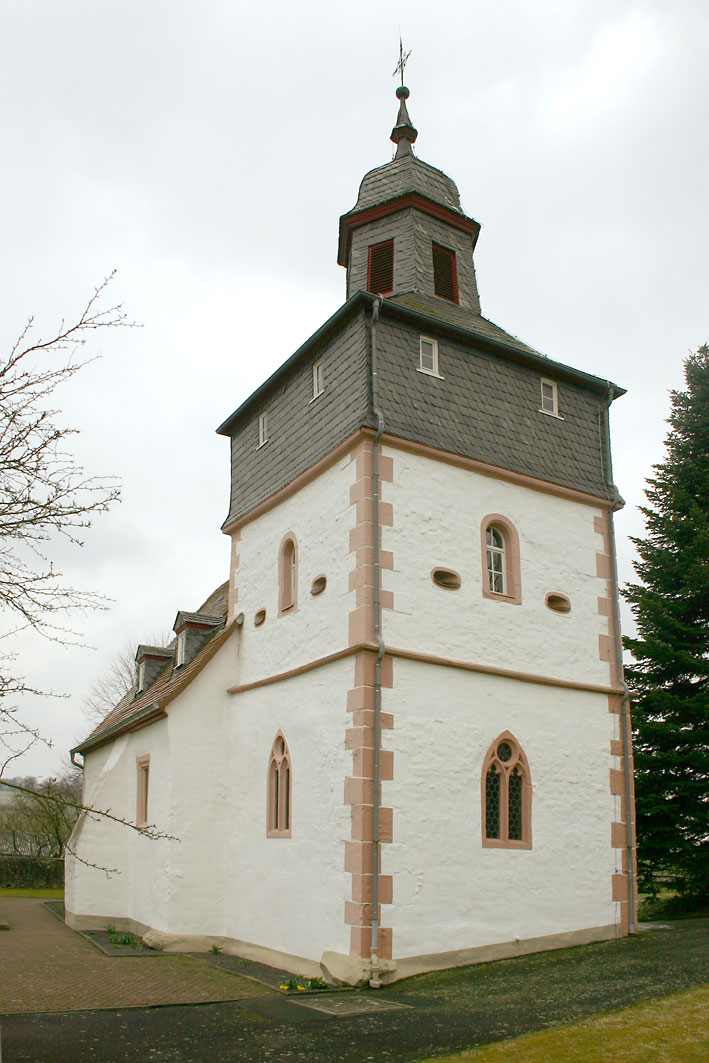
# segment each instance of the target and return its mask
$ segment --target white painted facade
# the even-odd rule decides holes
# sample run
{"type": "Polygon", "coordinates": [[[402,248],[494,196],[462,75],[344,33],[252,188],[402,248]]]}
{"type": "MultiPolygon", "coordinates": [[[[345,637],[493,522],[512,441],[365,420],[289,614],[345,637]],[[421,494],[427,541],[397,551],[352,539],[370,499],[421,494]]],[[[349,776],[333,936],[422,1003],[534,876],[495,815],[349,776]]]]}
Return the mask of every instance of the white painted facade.
{"type": "Polygon", "coordinates": [[[446,462],[389,448],[395,462],[394,483],[385,485],[384,498],[394,505],[394,526],[383,530],[383,545],[394,552],[394,571],[384,573],[384,587],[394,592],[394,610],[385,616],[386,642],[396,647],[574,682],[609,685],[609,665],[598,658],[598,637],[608,634],[607,617],[598,614],[598,597],[605,595],[605,584],[596,576],[596,552],[602,550],[602,539],[594,529],[594,517],[602,517],[602,509],[451,465],[446,462]],[[522,605],[482,598],[483,566],[480,538],[480,522],[490,513],[506,516],[519,532],[522,605]],[[461,590],[449,591],[435,586],[430,576],[434,566],[448,567],[461,575],[461,590]],[[553,613],[545,604],[546,594],[559,591],[570,599],[570,613],[553,613]]]}
{"type": "Polygon", "coordinates": [[[622,389],[545,358],[481,316],[472,257],[480,225],[462,213],[455,183],[411,154],[415,136],[400,87],[395,160],[365,176],[356,208],[341,217],[338,261],[348,268],[348,302],[219,427],[232,444],[232,500],[225,530],[233,538],[227,614],[209,615],[180,613],[200,654],[172,672],[171,647],[141,647],[156,677],[154,694],[140,692],[84,742],[86,803],[133,823],[137,813],[137,758],[149,757],[148,821],[166,836],[154,842],[118,822],[83,817],[70,843],[84,864],[67,857],[66,919],[79,927],[120,925],[161,934],[160,943],[194,951],[210,943],[300,974],[324,971],[346,982],[389,980],[423,970],[628,933],[633,918],[631,758],[622,741],[610,521],[617,494],[609,481],[607,405],[622,389]],[[510,565],[505,593],[487,573],[486,523],[495,524],[510,565]],[[449,360],[436,379],[418,369],[420,337],[439,341],[449,360]],[[540,408],[542,379],[561,389],[563,416],[552,420],[540,408]],[[497,820],[484,818],[488,753],[500,753],[489,784],[497,820]],[[517,762],[517,808],[506,818],[507,777],[517,762]],[[374,479],[375,425],[382,424],[378,494],[374,479]],[[435,584],[434,568],[455,573],[456,589],[435,584]],[[503,734],[522,752],[518,761],[499,752],[503,734]],[[376,720],[381,720],[381,757],[375,758],[376,720]],[[313,398],[313,367],[322,371],[313,398]],[[376,880],[381,910],[372,911],[376,880]]]}
{"type": "MultiPolygon", "coordinates": [[[[388,446],[382,453],[393,461],[393,480],[382,485],[383,501],[393,506],[393,525],[383,529],[382,548],[393,553],[393,568],[382,573],[384,590],[393,592],[393,608],[383,610],[383,633],[387,649],[408,651],[422,659],[393,659],[393,687],[383,690],[383,711],[394,716],[394,727],[383,732],[383,746],[394,753],[393,778],[382,783],[382,805],[393,808],[393,841],[383,846],[382,873],[393,877],[393,903],[382,906],[382,922],[393,931],[393,963],[407,973],[406,958],[423,957],[422,967],[442,965],[435,957],[540,938],[564,942],[564,935],[608,936],[620,921],[611,888],[618,852],[610,847],[610,824],[620,813],[608,789],[610,740],[618,737],[617,716],[608,712],[609,664],[598,658],[598,635],[608,633],[608,620],[597,611],[606,584],[595,573],[600,508],[388,446]],[[511,731],[527,755],[532,781],[532,847],[523,851],[482,846],[481,765],[489,747],[503,731],[511,731]],[[522,604],[484,598],[480,522],[489,513],[503,514],[519,530],[522,604]],[[460,590],[441,589],[430,579],[436,565],[459,572],[460,590]],[[566,594],[571,612],[555,614],[544,603],[549,591],[566,594]],[[495,671],[526,673],[527,682],[495,671]]],[[[355,506],[349,502],[357,465],[350,453],[239,529],[232,612],[245,618],[196,678],[167,708],[167,717],[86,755],[86,803],[133,822],[136,798],[136,758],[150,754],[149,822],[178,840],[150,841],[124,826],[84,819],[71,842],[79,856],[120,873],[109,876],[67,858],[68,920],[82,926],[126,925],[199,941],[208,938],[234,951],[311,973],[324,953],[349,954],[351,941],[343,913],[350,891],[343,852],[350,837],[350,808],[342,802],[345,779],[353,772],[353,753],[346,747],[348,690],[354,685],[352,655],[297,673],[317,660],[348,649],[348,616],[356,606],[350,583],[355,506]],[[266,780],[270,748],[279,729],[287,740],[292,762],[292,838],[266,837],[266,780]],[[286,532],[299,544],[297,609],[278,616],[278,549],[286,532]],[[309,587],[317,575],[327,576],[326,590],[313,598],[309,587]],[[254,616],[265,607],[266,622],[255,627],[254,616]]]]}
{"type": "Polygon", "coordinates": [[[79,856],[98,866],[91,869],[67,857],[66,906],[70,921],[82,926],[128,923],[170,934],[203,936],[248,943],[317,962],[324,950],[347,952],[349,933],[341,918],[346,894],[342,854],[350,818],[341,794],[351,755],[345,750],[346,692],[351,683],[351,660],[334,661],[321,669],[232,695],[226,691],[237,683],[250,683],[311,661],[313,638],[328,653],[347,645],[349,458],[324,473],[301,493],[241,529],[238,609],[248,617],[186,689],[169,705],[166,718],[86,755],[84,802],[130,822],[136,822],[136,758],[150,755],[149,823],[177,840],[150,841],[132,829],[106,821],[83,819],[70,843],[79,856]],[[287,739],[293,766],[292,801],[294,829],[292,839],[266,838],[266,777],[271,746],[279,728],[287,739]],[[299,604],[295,612],[278,617],[277,551],[286,530],[298,538],[299,604]],[[327,574],[326,590],[314,598],[309,594],[313,576],[327,574]],[[268,618],[260,627],[253,626],[254,613],[265,606],[268,618]],[[117,869],[108,878],[100,868],[117,869]],[[323,904],[323,894],[336,902],[323,904]]]}

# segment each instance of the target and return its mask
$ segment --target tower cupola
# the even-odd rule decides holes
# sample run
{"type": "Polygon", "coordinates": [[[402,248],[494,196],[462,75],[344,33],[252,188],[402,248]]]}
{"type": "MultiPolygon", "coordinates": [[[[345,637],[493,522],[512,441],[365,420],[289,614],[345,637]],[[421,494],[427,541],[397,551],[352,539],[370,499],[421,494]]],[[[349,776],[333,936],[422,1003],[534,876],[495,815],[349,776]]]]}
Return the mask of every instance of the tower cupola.
{"type": "Polygon", "coordinates": [[[396,91],[400,109],[390,138],[396,145],[395,157],[388,163],[368,172],[362,180],[355,207],[340,218],[338,262],[347,268],[347,298],[360,289],[391,297],[410,295],[458,306],[463,313],[480,315],[480,307],[473,263],[473,253],[480,225],[463,213],[456,183],[444,173],[415,156],[412,149],[419,133],[410,120],[406,101],[411,93],[402,84],[396,91]]]}

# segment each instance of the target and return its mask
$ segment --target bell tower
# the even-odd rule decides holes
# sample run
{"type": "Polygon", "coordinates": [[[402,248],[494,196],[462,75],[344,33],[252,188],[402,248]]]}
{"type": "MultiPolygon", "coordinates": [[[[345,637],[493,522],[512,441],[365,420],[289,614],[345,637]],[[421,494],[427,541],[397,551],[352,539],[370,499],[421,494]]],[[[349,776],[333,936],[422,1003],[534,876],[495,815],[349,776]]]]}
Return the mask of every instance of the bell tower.
{"type": "Polygon", "coordinates": [[[457,185],[446,174],[416,157],[412,150],[418,134],[409,116],[406,102],[410,94],[407,86],[401,85],[396,90],[399,106],[398,116],[390,138],[397,145],[394,157],[390,162],[367,173],[361,183],[355,207],[340,218],[338,262],[347,268],[347,298],[361,290],[392,297],[416,295],[426,304],[449,304],[458,322],[481,313],[472,255],[481,226],[462,212],[457,185]]]}

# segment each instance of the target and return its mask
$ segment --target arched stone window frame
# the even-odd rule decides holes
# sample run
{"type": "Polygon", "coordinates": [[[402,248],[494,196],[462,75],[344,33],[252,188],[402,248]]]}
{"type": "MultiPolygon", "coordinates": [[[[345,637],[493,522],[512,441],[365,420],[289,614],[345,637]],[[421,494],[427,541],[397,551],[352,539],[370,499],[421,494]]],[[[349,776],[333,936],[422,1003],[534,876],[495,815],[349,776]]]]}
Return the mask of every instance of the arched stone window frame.
{"type": "Polygon", "coordinates": [[[150,755],[147,754],[136,757],[137,783],[136,816],[136,826],[140,828],[145,828],[148,824],[149,775],[150,771],[150,755]]]}
{"type": "Polygon", "coordinates": [[[296,535],[290,530],[283,538],[279,548],[278,559],[278,577],[279,591],[278,600],[279,604],[278,611],[278,616],[297,610],[298,592],[298,545],[296,535]]]}
{"type": "Polygon", "coordinates": [[[486,515],[481,522],[482,593],[484,598],[520,605],[522,599],[519,535],[513,523],[502,514],[492,513],[486,515]],[[498,531],[503,541],[504,571],[504,589],[502,593],[491,589],[488,567],[488,555],[487,532],[492,528],[498,531]]]}
{"type": "Polygon", "coordinates": [[[494,848],[523,849],[528,850],[532,848],[532,786],[530,769],[522,746],[510,731],[503,731],[491,744],[484,759],[481,774],[481,826],[483,847],[494,848]],[[499,796],[498,837],[488,836],[488,774],[492,771],[499,779],[499,796]],[[520,806],[520,838],[509,837],[510,780],[513,776],[521,780],[518,789],[518,799],[520,806]],[[499,750],[504,743],[510,748],[510,755],[507,760],[500,757],[499,750]]]}
{"type": "Polygon", "coordinates": [[[292,773],[290,752],[283,732],[279,729],[273,742],[269,758],[267,777],[267,837],[278,838],[291,837],[292,811],[292,773]]]}

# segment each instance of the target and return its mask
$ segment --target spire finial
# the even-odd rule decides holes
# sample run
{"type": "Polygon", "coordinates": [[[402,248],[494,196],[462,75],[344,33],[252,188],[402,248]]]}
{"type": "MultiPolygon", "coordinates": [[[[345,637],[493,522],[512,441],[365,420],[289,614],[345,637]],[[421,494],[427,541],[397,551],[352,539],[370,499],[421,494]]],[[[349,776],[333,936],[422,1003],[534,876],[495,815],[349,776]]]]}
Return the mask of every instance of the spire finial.
{"type": "Polygon", "coordinates": [[[392,76],[396,76],[397,73],[400,73],[401,79],[401,87],[404,87],[404,72],[405,66],[411,54],[411,50],[404,53],[402,39],[400,34],[400,42],[399,59],[392,76]]]}
{"type": "Polygon", "coordinates": [[[396,90],[396,95],[400,102],[399,111],[396,124],[392,131],[390,139],[397,144],[395,159],[412,154],[412,146],[418,135],[410,120],[406,105],[406,100],[410,94],[408,89],[404,84],[404,69],[411,54],[411,50],[404,52],[402,40],[400,35],[399,59],[392,76],[400,74],[401,84],[396,90]]]}

